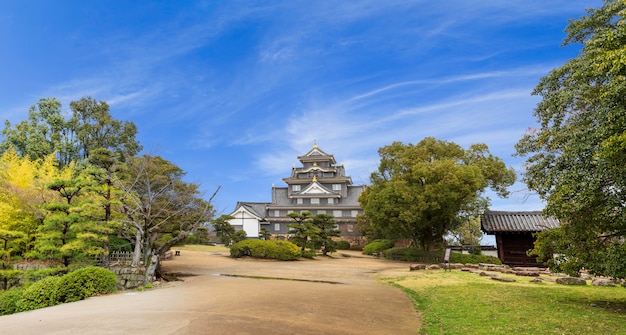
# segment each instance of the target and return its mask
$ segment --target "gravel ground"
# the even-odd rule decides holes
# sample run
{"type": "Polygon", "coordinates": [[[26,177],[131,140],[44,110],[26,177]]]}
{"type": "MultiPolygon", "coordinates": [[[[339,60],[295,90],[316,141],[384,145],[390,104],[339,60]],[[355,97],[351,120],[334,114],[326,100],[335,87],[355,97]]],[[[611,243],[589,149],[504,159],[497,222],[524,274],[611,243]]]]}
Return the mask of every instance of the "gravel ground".
{"type": "Polygon", "coordinates": [[[409,275],[408,264],[369,258],[353,252],[341,252],[352,257],[335,256],[290,262],[248,259],[232,259],[225,254],[182,250],[182,255],[162,263],[164,272],[177,275],[182,281],[167,283],[158,288],[140,292],[128,291],[108,296],[94,297],[83,301],[0,317],[0,330],[5,334],[245,334],[418,334],[419,318],[409,298],[399,290],[376,281],[376,276],[409,275]]]}

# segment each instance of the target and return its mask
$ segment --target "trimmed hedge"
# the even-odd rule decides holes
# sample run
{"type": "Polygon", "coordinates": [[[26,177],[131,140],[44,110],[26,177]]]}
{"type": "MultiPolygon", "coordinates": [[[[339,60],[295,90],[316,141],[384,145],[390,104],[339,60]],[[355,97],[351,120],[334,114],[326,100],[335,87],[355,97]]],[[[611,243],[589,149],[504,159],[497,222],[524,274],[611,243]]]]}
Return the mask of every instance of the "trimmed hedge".
{"type": "Polygon", "coordinates": [[[408,261],[435,264],[443,262],[444,256],[445,251],[441,250],[433,251],[430,252],[422,250],[418,250],[415,248],[392,248],[384,251],[384,257],[391,260],[408,261]]]}
{"type": "Polygon", "coordinates": [[[51,276],[38,281],[25,288],[23,293],[21,299],[17,301],[17,309],[20,311],[27,311],[52,306],[60,304],[58,292],[59,284],[61,281],[61,277],[51,276]]]}
{"type": "Polygon", "coordinates": [[[62,277],[59,287],[59,300],[62,302],[70,302],[82,300],[95,295],[102,294],[106,294],[114,292],[116,287],[116,278],[115,273],[105,268],[93,266],[89,266],[72,272],[62,277]]]}
{"type": "Polygon", "coordinates": [[[459,263],[466,264],[470,263],[475,264],[481,263],[502,265],[502,264],[500,259],[496,257],[492,256],[485,255],[463,254],[455,252],[452,252],[450,256],[450,263],[459,263]]]}
{"type": "Polygon", "coordinates": [[[111,293],[115,291],[116,283],[116,275],[111,271],[104,268],[93,266],[89,266],[69,273],[63,276],[49,276],[23,288],[9,290],[0,295],[0,315],[11,314],[16,312],[27,311],[57,305],[66,302],[71,302],[81,300],[99,294],[111,293]]]}
{"type": "Polygon", "coordinates": [[[302,256],[301,249],[296,245],[288,241],[272,240],[244,240],[233,244],[230,248],[230,256],[234,258],[238,258],[247,256],[259,258],[287,260],[296,260],[302,256]]]}
{"type": "Polygon", "coordinates": [[[373,242],[369,243],[363,247],[363,254],[370,255],[371,255],[382,252],[388,249],[393,248],[394,244],[394,241],[390,240],[374,240],[373,242]]]}
{"type": "Polygon", "coordinates": [[[22,297],[24,290],[23,288],[13,288],[0,294],[0,315],[7,315],[19,312],[20,310],[17,303],[22,297]]]}
{"type": "Polygon", "coordinates": [[[341,240],[336,242],[336,249],[339,250],[349,250],[351,246],[350,242],[343,240],[341,240]]]}
{"type": "MultiPolygon", "coordinates": [[[[414,248],[392,248],[384,251],[384,258],[392,260],[407,261],[424,263],[437,264],[442,263],[444,259],[445,250],[438,250],[429,252],[422,250],[418,250],[414,248]]],[[[496,257],[484,255],[479,255],[463,254],[455,252],[451,252],[450,257],[450,263],[459,263],[466,264],[471,263],[476,264],[480,263],[495,264],[501,265],[501,261],[496,257]]]]}

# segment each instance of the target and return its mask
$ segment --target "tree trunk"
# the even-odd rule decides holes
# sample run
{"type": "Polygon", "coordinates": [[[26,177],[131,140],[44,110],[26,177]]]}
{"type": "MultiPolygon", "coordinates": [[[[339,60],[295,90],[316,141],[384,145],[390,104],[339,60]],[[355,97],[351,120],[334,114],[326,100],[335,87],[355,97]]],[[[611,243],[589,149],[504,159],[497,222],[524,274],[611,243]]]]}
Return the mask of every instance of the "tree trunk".
{"type": "Polygon", "coordinates": [[[159,255],[153,254],[150,258],[149,264],[146,269],[146,273],[145,278],[146,283],[153,282],[155,279],[155,273],[160,261],[159,255]]]}
{"type": "Polygon", "coordinates": [[[433,251],[435,248],[435,243],[433,234],[432,229],[425,229],[424,233],[423,242],[422,241],[424,250],[429,251],[433,251]]]}
{"type": "Polygon", "coordinates": [[[138,229],[135,234],[135,245],[133,253],[132,266],[137,266],[140,262],[142,254],[141,250],[143,249],[141,248],[142,242],[142,232],[138,229]]]}

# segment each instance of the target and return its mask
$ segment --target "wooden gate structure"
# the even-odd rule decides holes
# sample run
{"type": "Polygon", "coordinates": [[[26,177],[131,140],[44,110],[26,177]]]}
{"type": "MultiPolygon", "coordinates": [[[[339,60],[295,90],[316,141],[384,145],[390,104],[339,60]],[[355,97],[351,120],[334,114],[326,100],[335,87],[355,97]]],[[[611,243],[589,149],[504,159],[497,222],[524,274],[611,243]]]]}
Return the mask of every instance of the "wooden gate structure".
{"type": "Polygon", "coordinates": [[[495,235],[498,255],[499,259],[505,264],[512,266],[545,266],[536,262],[535,257],[527,256],[527,251],[533,248],[535,239],[533,234],[548,229],[558,228],[561,225],[557,219],[543,216],[540,211],[513,212],[509,211],[489,211],[481,216],[481,230],[487,234],[495,235]]]}

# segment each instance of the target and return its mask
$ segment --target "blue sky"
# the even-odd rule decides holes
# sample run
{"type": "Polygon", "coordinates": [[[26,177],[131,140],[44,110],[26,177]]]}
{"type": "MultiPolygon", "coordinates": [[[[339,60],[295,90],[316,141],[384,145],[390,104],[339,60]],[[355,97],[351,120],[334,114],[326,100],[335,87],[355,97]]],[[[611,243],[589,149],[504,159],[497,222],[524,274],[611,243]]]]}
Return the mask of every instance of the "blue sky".
{"type": "MultiPolygon", "coordinates": [[[[187,180],[201,184],[208,197],[218,186],[222,187],[214,203],[219,213],[229,213],[238,201],[271,201],[271,184],[282,186],[298,156],[307,152],[316,140],[320,148],[344,163],[355,184],[367,183],[378,162],[377,149],[396,141],[415,143],[428,136],[457,143],[465,147],[473,143],[486,143],[492,152],[521,173],[524,160],[513,156],[514,145],[528,128],[536,126],[532,113],[539,99],[530,94],[542,76],[578,54],[580,46],[561,47],[568,19],[581,17],[587,8],[601,6],[601,1],[550,0],[344,1],[22,1],[1,1],[0,7],[0,121],[18,122],[26,118],[29,107],[45,96],[60,99],[65,111],[69,112],[69,102],[88,96],[108,102],[115,119],[135,122],[145,154],[161,155],[187,171],[187,180]]],[[[511,188],[512,194],[507,200],[491,196],[493,210],[542,210],[542,202],[518,182],[511,188]]]]}

